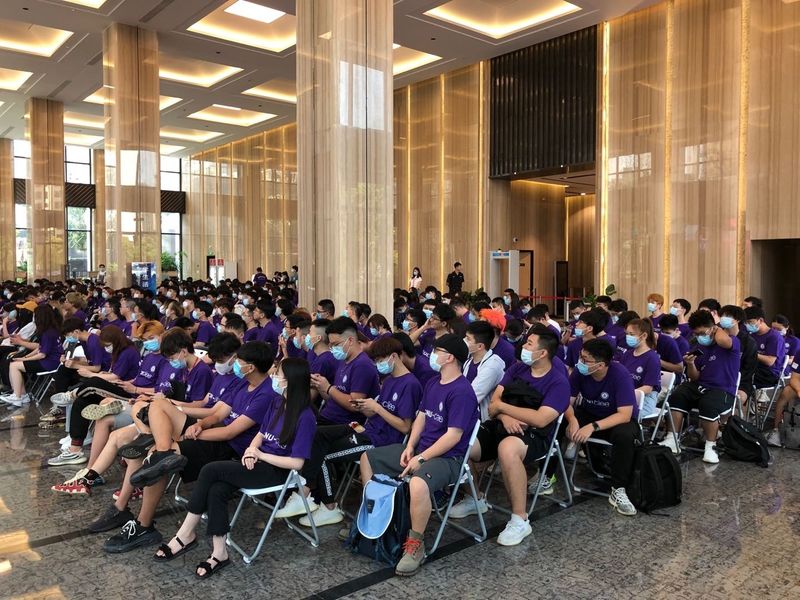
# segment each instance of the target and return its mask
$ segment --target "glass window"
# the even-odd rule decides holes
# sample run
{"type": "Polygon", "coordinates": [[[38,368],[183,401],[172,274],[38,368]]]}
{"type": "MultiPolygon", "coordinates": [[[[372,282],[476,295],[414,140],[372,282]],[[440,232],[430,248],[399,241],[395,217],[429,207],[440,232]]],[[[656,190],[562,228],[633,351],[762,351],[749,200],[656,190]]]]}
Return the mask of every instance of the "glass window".
{"type": "Polygon", "coordinates": [[[180,234],[181,232],[180,225],[181,227],[181,217],[180,213],[162,212],[161,215],[161,229],[162,233],[180,234]]]}
{"type": "Polygon", "coordinates": [[[91,260],[92,238],[91,226],[92,222],[92,209],[81,207],[67,207],[66,211],[67,231],[67,249],[68,273],[70,277],[86,277],[91,269],[91,260]]]}
{"type": "Polygon", "coordinates": [[[16,228],[16,233],[15,245],[16,265],[17,271],[27,271],[27,266],[28,258],[30,255],[30,248],[29,229],[16,228]]]}
{"type": "Polygon", "coordinates": [[[160,187],[162,190],[175,191],[180,191],[181,187],[181,177],[180,173],[165,172],[161,171],[161,178],[160,187]]]}
{"type": "Polygon", "coordinates": [[[15,204],[15,227],[19,229],[28,229],[28,219],[27,204],[15,204]]]}
{"type": "Polygon", "coordinates": [[[65,181],[71,183],[76,183],[87,184],[91,183],[91,170],[90,165],[86,164],[70,163],[65,163],[66,169],[65,181]]]}
{"type": "Polygon", "coordinates": [[[121,214],[121,231],[127,233],[135,233],[137,229],[136,226],[136,213],[123,211],[121,214]]]}
{"type": "Polygon", "coordinates": [[[70,162],[89,164],[91,163],[91,153],[90,149],[86,147],[67,145],[65,148],[65,161],[70,162]]]}
{"type": "Polygon", "coordinates": [[[22,157],[14,157],[14,172],[13,176],[17,179],[29,179],[29,167],[30,159],[22,157]]]}
{"type": "Polygon", "coordinates": [[[92,154],[90,148],[68,145],[65,148],[65,182],[74,183],[88,184],[92,183],[92,175],[91,170],[92,154]]]}
{"type": "Polygon", "coordinates": [[[31,158],[31,148],[29,140],[14,140],[13,143],[14,156],[27,158],[31,158]]]}
{"type": "Polygon", "coordinates": [[[170,172],[180,172],[181,166],[181,159],[173,157],[161,155],[161,171],[170,172]]]}
{"type": "Polygon", "coordinates": [[[161,266],[164,273],[169,272],[178,271],[181,276],[182,264],[181,213],[161,212],[161,221],[162,241],[161,245],[162,253],[161,266]]]}

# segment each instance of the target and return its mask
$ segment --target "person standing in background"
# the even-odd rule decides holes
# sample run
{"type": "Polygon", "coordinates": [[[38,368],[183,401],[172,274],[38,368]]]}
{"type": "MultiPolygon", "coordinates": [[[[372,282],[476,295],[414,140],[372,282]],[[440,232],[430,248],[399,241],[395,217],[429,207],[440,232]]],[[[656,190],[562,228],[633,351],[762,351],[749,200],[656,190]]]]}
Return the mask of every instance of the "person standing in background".
{"type": "Polygon", "coordinates": [[[411,277],[409,281],[409,292],[413,289],[419,290],[421,286],[422,282],[422,278],[421,271],[419,267],[414,267],[412,273],[411,277]]]}
{"type": "Polygon", "coordinates": [[[462,265],[460,262],[454,262],[454,270],[448,276],[446,282],[450,295],[453,296],[460,294],[464,283],[464,276],[461,269],[462,265]]]}

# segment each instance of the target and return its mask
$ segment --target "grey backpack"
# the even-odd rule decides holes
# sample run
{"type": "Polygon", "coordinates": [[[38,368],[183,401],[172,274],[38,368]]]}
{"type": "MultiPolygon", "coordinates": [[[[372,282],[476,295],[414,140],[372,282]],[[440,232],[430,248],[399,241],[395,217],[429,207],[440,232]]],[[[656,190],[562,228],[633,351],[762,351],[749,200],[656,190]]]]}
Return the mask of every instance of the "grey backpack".
{"type": "Polygon", "coordinates": [[[782,445],[786,448],[793,449],[800,449],[800,401],[796,400],[785,410],[783,421],[780,427],[780,436],[782,445]]]}

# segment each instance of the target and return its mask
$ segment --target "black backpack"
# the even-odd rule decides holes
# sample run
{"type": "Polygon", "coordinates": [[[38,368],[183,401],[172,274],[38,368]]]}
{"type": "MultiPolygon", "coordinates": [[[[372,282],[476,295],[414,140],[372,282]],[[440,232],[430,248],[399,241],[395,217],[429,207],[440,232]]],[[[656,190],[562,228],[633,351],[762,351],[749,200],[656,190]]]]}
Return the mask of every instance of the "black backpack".
{"type": "Polygon", "coordinates": [[[768,467],[771,459],[767,441],[757,427],[737,416],[732,416],[728,421],[723,431],[721,438],[716,444],[726,455],[736,460],[755,463],[764,468],[768,467]]]}
{"type": "Polygon", "coordinates": [[[627,495],[636,508],[646,513],[650,513],[658,509],[675,506],[681,503],[682,489],[682,473],[678,462],[670,449],[652,442],[637,446],[631,480],[626,489],[627,495]]]}
{"type": "Polygon", "coordinates": [[[361,554],[394,568],[402,557],[404,543],[411,528],[408,483],[404,481],[399,481],[382,474],[376,474],[364,487],[361,506],[351,527],[349,537],[343,544],[355,554],[361,554]],[[371,530],[373,535],[369,537],[363,534],[359,526],[366,531],[371,530]],[[369,496],[381,496],[377,502],[369,496]],[[370,492],[370,485],[373,492],[378,491],[377,495],[370,492]]]}

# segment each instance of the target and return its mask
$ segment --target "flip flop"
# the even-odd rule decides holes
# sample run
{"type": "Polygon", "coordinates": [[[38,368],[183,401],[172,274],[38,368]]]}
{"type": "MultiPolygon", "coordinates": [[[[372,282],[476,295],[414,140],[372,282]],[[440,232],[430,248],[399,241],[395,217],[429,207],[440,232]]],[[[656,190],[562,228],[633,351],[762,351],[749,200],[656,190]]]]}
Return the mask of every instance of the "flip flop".
{"type": "Polygon", "coordinates": [[[161,544],[157,550],[162,552],[164,556],[160,556],[157,552],[153,557],[156,562],[167,562],[172,560],[185,553],[197,544],[197,538],[185,545],[179,537],[175,536],[175,540],[180,544],[180,549],[174,553],[168,544],[161,544]]]}
{"type": "Polygon", "coordinates": [[[124,408],[124,404],[119,400],[114,400],[106,405],[94,404],[86,406],[81,412],[81,416],[87,420],[94,421],[101,419],[109,415],[116,415],[122,412],[124,408]]]}
{"type": "Polygon", "coordinates": [[[213,568],[209,561],[204,561],[198,564],[195,569],[195,576],[201,579],[206,579],[212,576],[212,575],[230,564],[230,558],[220,561],[215,557],[212,556],[209,560],[213,560],[216,564],[213,568]],[[205,575],[200,575],[197,571],[202,567],[205,571],[205,575]]]}

